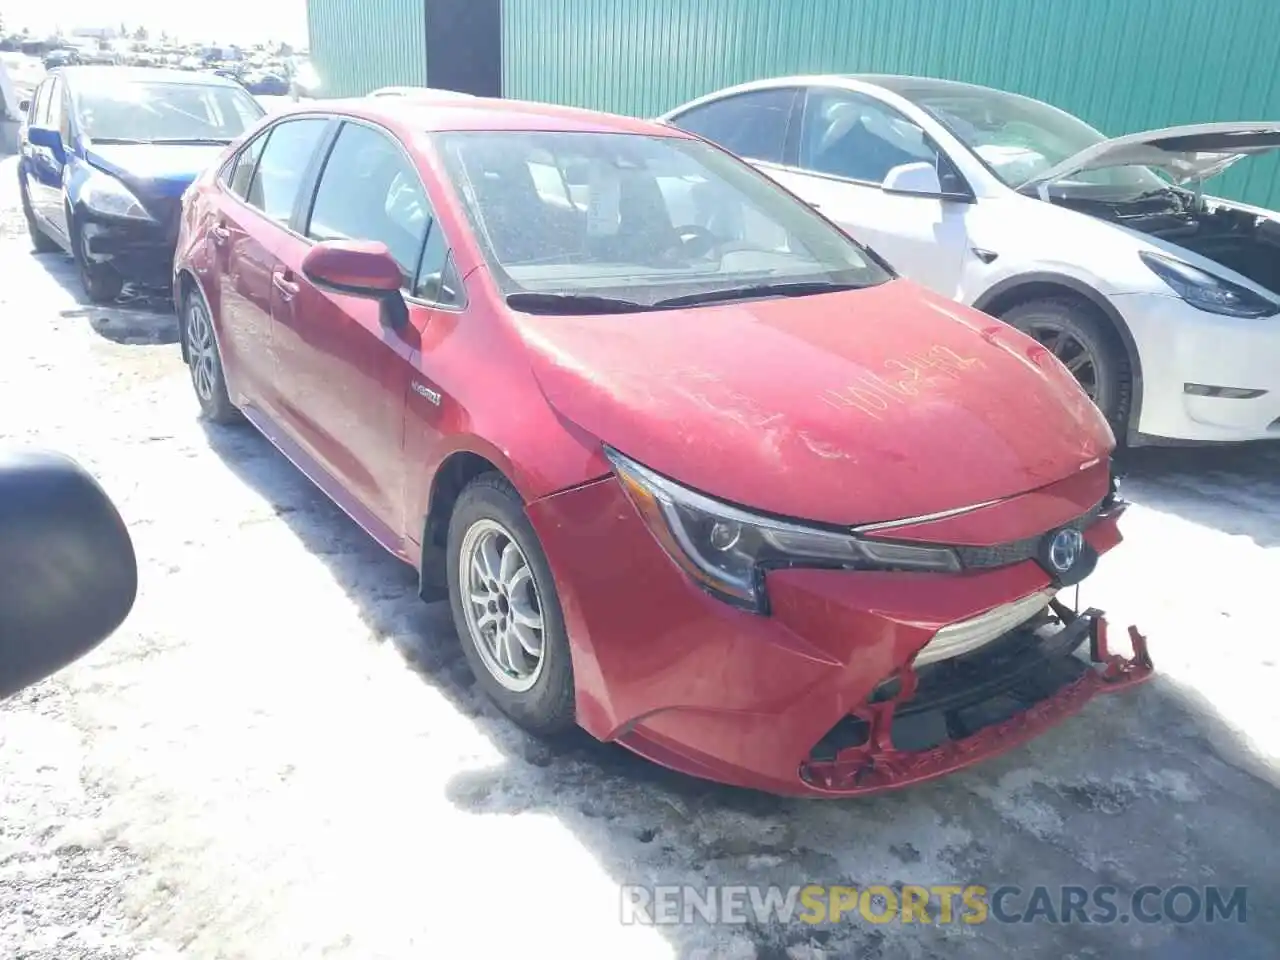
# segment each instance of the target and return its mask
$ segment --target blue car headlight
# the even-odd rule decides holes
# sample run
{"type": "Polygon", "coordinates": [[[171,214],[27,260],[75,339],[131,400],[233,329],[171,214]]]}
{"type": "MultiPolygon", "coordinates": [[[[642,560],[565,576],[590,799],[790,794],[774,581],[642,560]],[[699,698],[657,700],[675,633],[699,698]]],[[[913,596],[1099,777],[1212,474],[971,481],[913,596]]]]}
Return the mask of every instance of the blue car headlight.
{"type": "Polygon", "coordinates": [[[1210,313],[1241,318],[1258,318],[1280,313],[1280,306],[1248,289],[1174,258],[1143,250],[1139,255],[1146,266],[1150,269],[1181,298],[1192,306],[1210,313]]]}
{"type": "Polygon", "coordinates": [[[91,211],[104,216],[150,222],[153,218],[135,195],[117,179],[99,171],[91,171],[81,186],[79,197],[81,203],[91,211]]]}

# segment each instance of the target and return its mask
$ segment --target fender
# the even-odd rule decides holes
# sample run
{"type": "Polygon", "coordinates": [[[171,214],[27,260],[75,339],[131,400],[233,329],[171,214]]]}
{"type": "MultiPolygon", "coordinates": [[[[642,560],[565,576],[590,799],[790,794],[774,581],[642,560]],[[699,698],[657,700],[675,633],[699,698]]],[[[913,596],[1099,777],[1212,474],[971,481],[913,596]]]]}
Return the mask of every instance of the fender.
{"type": "Polygon", "coordinates": [[[1019,295],[1023,290],[1034,296],[1033,288],[1058,287],[1080,296],[1098,308],[1107,318],[1119,337],[1128,357],[1132,380],[1132,395],[1126,428],[1126,443],[1137,444],[1139,436],[1138,427],[1142,405],[1144,381],[1140,357],[1135,342],[1124,318],[1106,297],[1093,288],[1077,279],[1060,273],[1042,271],[1020,274],[1001,280],[980,294],[971,304],[974,308],[998,317],[996,310],[1001,312],[1025,298],[1019,295]]]}

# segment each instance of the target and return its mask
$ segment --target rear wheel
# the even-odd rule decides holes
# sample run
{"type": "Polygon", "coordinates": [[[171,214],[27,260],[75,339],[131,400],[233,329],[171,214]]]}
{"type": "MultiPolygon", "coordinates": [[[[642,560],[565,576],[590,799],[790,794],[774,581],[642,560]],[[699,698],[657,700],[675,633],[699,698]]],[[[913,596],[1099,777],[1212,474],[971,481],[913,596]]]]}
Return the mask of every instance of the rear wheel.
{"type": "Polygon", "coordinates": [[[1068,298],[1046,298],[1017,304],[1002,314],[1001,319],[1039,342],[1066,366],[1110,423],[1117,438],[1122,440],[1126,432],[1132,389],[1131,373],[1127,353],[1112,327],[1094,306],[1068,298]]]}
{"type": "Polygon", "coordinates": [[[24,177],[20,181],[20,196],[23,212],[27,225],[31,242],[36,253],[51,253],[58,252],[62,249],[57,242],[43,231],[37,222],[30,199],[26,181],[24,177]]]}
{"type": "Polygon", "coordinates": [[[182,297],[180,331],[195,392],[203,415],[212,422],[222,424],[234,423],[241,419],[241,413],[232,403],[227,392],[223,368],[212,325],[211,314],[202,294],[193,288],[182,297]]]}
{"type": "Polygon", "coordinates": [[[551,735],[566,731],[575,721],[574,683],[567,632],[548,562],[516,492],[499,474],[491,473],[475,478],[460,494],[452,515],[448,533],[448,582],[453,615],[466,657],[479,686],[504,713],[532,734],[551,735]]]}
{"type": "Polygon", "coordinates": [[[118,272],[108,263],[95,262],[89,256],[87,246],[88,241],[83,231],[79,218],[69,215],[68,219],[71,229],[72,252],[82,286],[91,302],[102,304],[111,303],[118,298],[123,289],[124,281],[118,272]]]}

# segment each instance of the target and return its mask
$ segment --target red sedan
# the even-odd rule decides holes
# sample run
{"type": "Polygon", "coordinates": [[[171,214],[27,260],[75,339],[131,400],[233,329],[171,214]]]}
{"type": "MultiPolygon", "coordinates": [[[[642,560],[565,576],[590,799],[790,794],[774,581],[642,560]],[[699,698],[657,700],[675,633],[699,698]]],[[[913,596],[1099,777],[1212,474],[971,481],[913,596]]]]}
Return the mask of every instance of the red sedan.
{"type": "Polygon", "coordinates": [[[1132,659],[1109,652],[1102,615],[1059,602],[1120,539],[1108,424],[1047,349],[990,317],[925,292],[773,182],[719,148],[675,129],[608,115],[511,101],[386,99],[302,107],[261,122],[186,194],[175,272],[184,354],[204,416],[219,423],[245,417],[387,549],[419,570],[423,598],[447,598],[477,683],[518,725],[543,734],[573,725],[695,776],[787,794],[841,796],[926,780],[1021,743],[1103,692],[1129,686],[1151,673],[1143,639],[1134,632],[1132,659]]]}

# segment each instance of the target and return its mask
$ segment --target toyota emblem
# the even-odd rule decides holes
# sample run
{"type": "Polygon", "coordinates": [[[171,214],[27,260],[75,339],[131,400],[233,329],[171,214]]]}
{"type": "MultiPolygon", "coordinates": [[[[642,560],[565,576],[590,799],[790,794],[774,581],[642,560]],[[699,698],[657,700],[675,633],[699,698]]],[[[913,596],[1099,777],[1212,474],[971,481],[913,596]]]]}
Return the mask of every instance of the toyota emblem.
{"type": "Polygon", "coordinates": [[[1084,543],[1084,539],[1080,531],[1074,528],[1064,528],[1056,533],[1051,541],[1048,553],[1049,563],[1058,574],[1065,573],[1073,568],[1082,554],[1084,543]]]}

